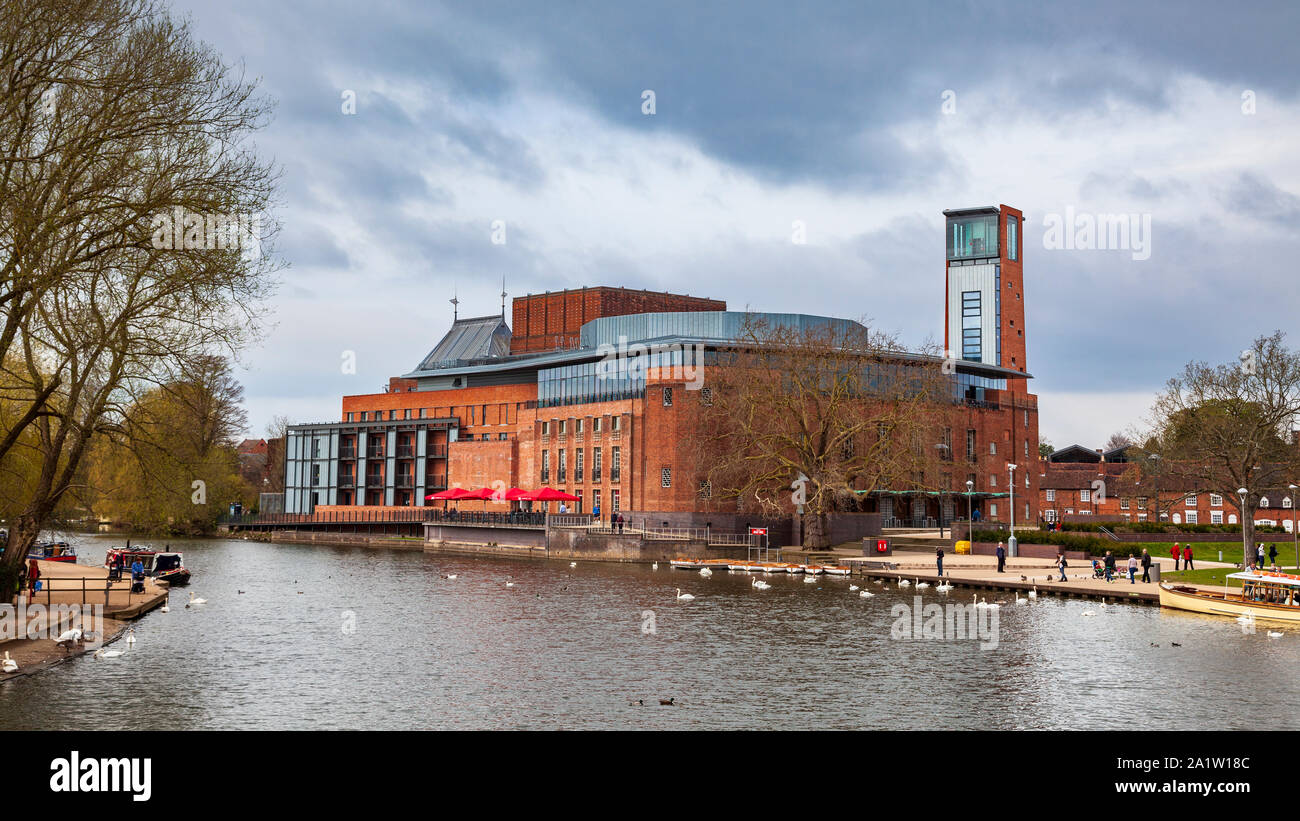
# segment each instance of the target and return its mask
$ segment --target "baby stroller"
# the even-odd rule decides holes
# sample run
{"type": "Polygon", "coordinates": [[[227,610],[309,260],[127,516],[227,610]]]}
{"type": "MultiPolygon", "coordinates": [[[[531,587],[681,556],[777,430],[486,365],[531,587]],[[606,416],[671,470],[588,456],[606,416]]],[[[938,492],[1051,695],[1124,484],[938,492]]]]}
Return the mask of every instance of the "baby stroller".
{"type": "Polygon", "coordinates": [[[1093,576],[1094,578],[1103,579],[1105,578],[1105,567],[1098,559],[1092,559],[1093,576]]]}

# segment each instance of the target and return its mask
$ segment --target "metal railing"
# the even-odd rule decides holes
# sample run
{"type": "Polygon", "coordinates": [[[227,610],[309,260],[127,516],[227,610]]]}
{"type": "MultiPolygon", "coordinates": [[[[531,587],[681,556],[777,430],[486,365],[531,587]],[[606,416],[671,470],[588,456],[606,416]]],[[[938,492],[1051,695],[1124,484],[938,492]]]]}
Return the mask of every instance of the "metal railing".
{"type": "Polygon", "coordinates": [[[507,512],[473,511],[424,507],[391,507],[383,510],[364,509],[353,511],[320,511],[310,514],[290,514],[286,513],[246,515],[236,517],[224,516],[217,520],[219,524],[240,527],[268,527],[298,525],[371,524],[429,523],[464,524],[479,526],[508,526],[540,528],[546,524],[546,513],[515,511],[507,512]]]}

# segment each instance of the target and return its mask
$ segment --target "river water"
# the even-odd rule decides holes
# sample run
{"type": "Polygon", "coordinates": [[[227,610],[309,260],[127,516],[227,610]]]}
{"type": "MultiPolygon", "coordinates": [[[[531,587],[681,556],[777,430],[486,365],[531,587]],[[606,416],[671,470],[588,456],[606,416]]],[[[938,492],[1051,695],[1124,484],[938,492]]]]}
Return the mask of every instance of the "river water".
{"type": "MultiPolygon", "coordinates": [[[[1239,706],[1244,683],[1268,703],[1292,693],[1300,652],[1300,630],[1272,640],[1264,629],[1246,634],[1234,621],[1137,606],[1052,598],[998,610],[997,648],[983,650],[978,639],[914,640],[893,637],[894,604],[914,605],[914,592],[861,584],[879,595],[865,599],[847,589],[855,580],[821,577],[815,585],[777,573],[767,591],[755,591],[748,574],[699,573],[635,565],[492,559],[361,548],[203,540],[170,544],[183,551],[194,582],[174,591],[169,613],[152,612],[135,623],[136,646],[118,659],[83,658],[0,686],[0,729],[472,729],[476,728],[841,729],[1239,729],[1258,726],[1239,706]],[[190,590],[209,603],[185,609],[190,590]],[[659,698],[675,698],[681,706],[660,707],[659,698]],[[678,602],[676,588],[698,597],[678,602]]],[[[99,563],[114,537],[75,536],[82,563],[99,563]]],[[[1300,729],[1294,710],[1268,711],[1271,729],[1300,729]]],[[[927,589],[925,603],[949,600],[927,589]]],[[[970,602],[959,587],[950,600],[970,602]]]]}

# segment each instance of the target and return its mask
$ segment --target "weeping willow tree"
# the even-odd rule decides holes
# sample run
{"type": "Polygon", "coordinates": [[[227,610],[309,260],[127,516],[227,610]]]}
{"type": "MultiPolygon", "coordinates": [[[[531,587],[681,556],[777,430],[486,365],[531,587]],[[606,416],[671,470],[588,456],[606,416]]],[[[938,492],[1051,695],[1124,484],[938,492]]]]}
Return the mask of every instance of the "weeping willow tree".
{"type": "Polygon", "coordinates": [[[0,420],[0,463],[21,479],[12,492],[9,543],[0,561],[0,589],[10,589],[24,555],[86,473],[84,461],[96,437],[122,427],[136,399],[217,353],[234,356],[255,337],[278,265],[269,250],[276,228],[268,213],[275,188],[276,172],[257,158],[250,136],[265,124],[269,109],[255,89],[151,0],[4,0],[0,5],[0,338],[0,420]]]}
{"type": "Polygon", "coordinates": [[[709,401],[703,403],[687,438],[698,478],[713,502],[773,515],[801,512],[805,546],[827,547],[827,515],[834,512],[859,510],[862,497],[880,489],[950,490],[943,466],[951,454],[952,381],[934,350],[907,350],[894,336],[870,330],[861,323],[839,320],[794,324],[774,323],[761,315],[748,314],[735,341],[717,352],[717,362],[704,367],[703,382],[709,401]]]}

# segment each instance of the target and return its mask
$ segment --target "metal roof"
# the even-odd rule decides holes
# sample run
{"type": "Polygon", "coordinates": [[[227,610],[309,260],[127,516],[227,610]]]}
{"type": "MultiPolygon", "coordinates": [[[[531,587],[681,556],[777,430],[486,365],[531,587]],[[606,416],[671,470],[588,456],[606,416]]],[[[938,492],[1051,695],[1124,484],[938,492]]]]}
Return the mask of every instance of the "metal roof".
{"type": "Polygon", "coordinates": [[[416,372],[431,370],[443,365],[465,360],[509,356],[511,332],[501,315],[483,317],[457,319],[450,330],[416,368],[416,372]]]}

